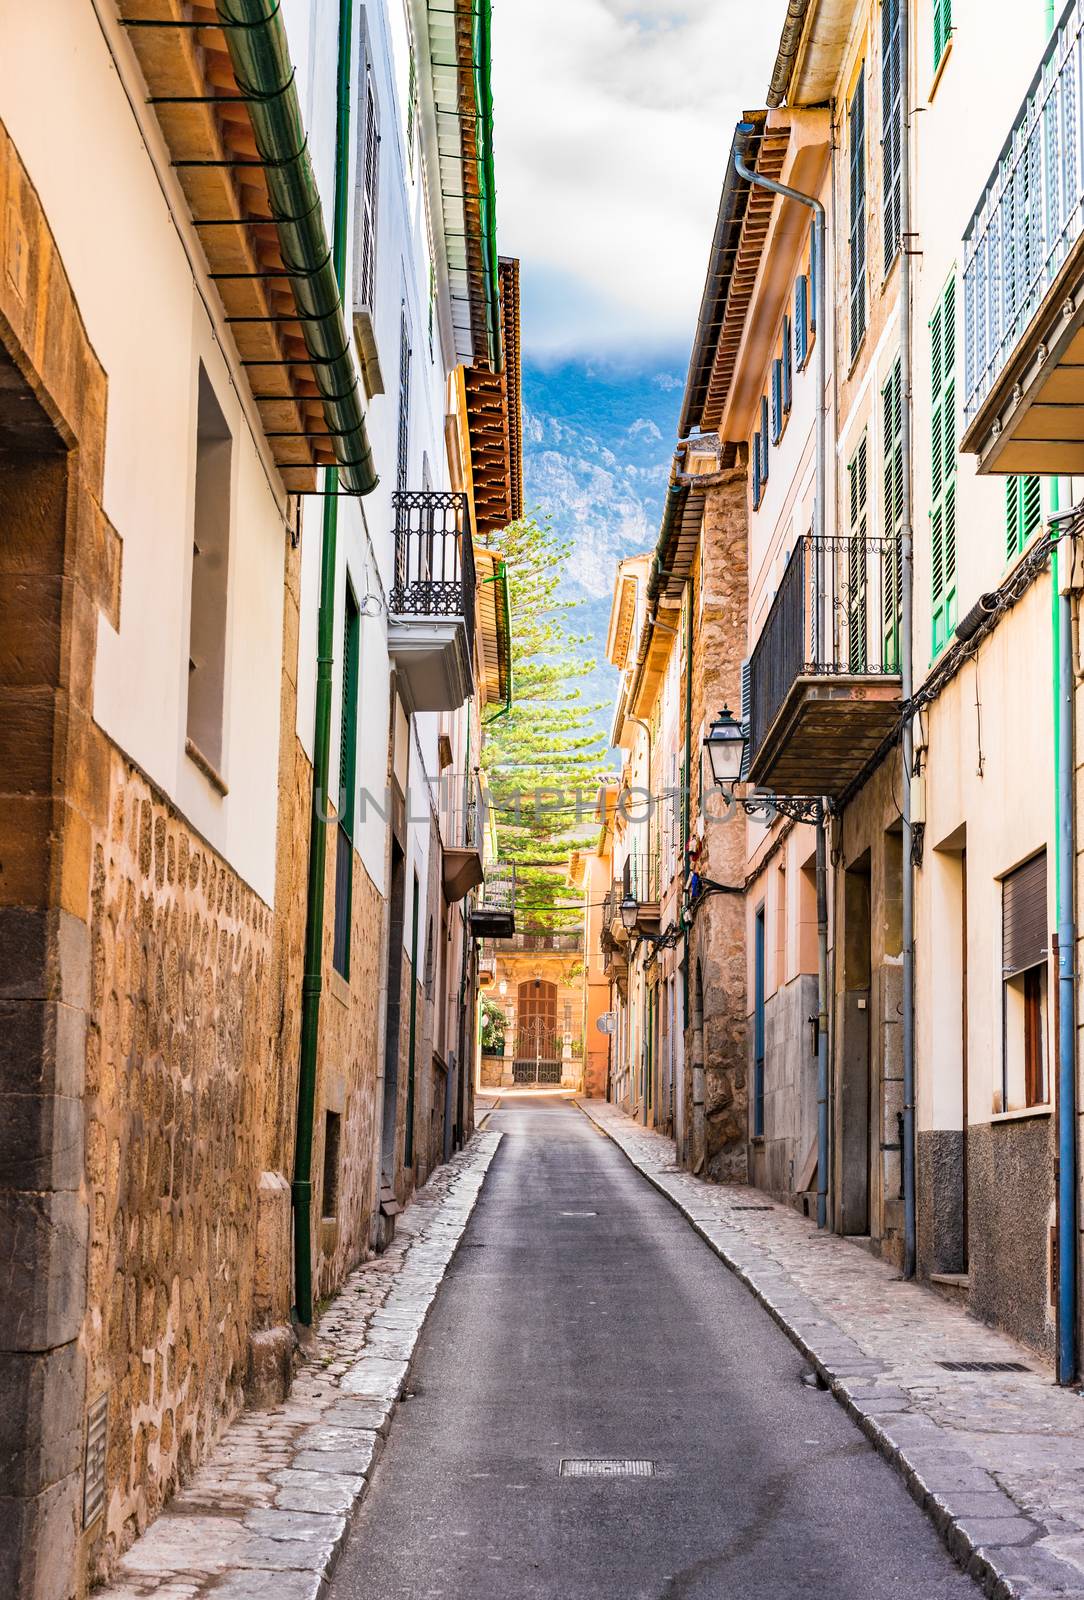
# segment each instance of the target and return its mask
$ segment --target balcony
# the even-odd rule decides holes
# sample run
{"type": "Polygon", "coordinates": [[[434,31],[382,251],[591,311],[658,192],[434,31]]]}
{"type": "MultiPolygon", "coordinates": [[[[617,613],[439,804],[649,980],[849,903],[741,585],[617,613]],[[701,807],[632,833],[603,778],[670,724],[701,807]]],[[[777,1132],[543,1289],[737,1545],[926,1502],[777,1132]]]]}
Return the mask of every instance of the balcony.
{"type": "Polygon", "coordinates": [[[1072,474],[1084,471],[1084,91],[1084,0],[1076,0],[1052,38],[968,228],[964,244],[964,450],[979,455],[979,471],[1028,474],[1072,474]]]}
{"type": "Polygon", "coordinates": [[[393,497],[395,521],[395,574],[388,602],[388,645],[412,711],[455,711],[467,699],[473,688],[472,659],[474,635],[475,573],[467,495],[450,491],[397,491],[393,497]]]}
{"type": "Polygon", "coordinates": [[[893,731],[900,713],[899,637],[900,545],[896,538],[829,537],[819,541],[808,534],[797,542],[749,662],[748,720],[751,782],[782,795],[836,796],[860,774],[893,731]]]}
{"type": "Polygon", "coordinates": [[[538,953],[576,954],[582,951],[583,935],[578,931],[528,930],[504,940],[501,949],[501,954],[538,953]]]}
{"type": "Polygon", "coordinates": [[[471,935],[479,939],[510,939],[515,933],[515,865],[510,862],[491,861],[486,866],[480,896],[470,915],[471,935]]]}

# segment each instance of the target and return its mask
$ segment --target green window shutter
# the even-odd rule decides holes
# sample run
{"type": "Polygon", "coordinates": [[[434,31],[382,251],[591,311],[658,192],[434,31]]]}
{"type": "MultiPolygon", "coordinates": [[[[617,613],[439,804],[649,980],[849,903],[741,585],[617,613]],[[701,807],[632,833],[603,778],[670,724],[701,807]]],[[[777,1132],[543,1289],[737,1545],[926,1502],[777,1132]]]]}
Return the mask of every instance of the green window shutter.
{"type": "Polygon", "coordinates": [[[882,154],[883,176],[883,271],[886,276],[900,248],[902,229],[902,106],[901,83],[901,33],[900,0],[882,0],[882,154]]]}
{"type": "Polygon", "coordinates": [[[951,0],[934,0],[933,35],[933,65],[935,72],[939,66],[949,43],[952,27],[952,13],[951,0]]]}
{"type": "Polygon", "coordinates": [[[1006,479],[1006,557],[1010,562],[1023,550],[1042,520],[1041,479],[1038,475],[1012,476],[1006,479]]]}
{"type": "Polygon", "coordinates": [[[409,44],[408,65],[408,77],[406,119],[407,145],[407,161],[408,173],[412,178],[414,169],[418,102],[417,73],[416,59],[413,41],[409,44]]]}
{"type": "Polygon", "coordinates": [[[865,108],[865,79],[863,66],[849,108],[849,225],[850,286],[849,299],[850,329],[850,360],[854,361],[864,336],[866,324],[865,276],[866,262],[865,108]]]}
{"type": "Polygon", "coordinates": [[[900,635],[902,599],[903,452],[902,445],[902,387],[900,362],[898,357],[882,390],[883,489],[883,533],[886,540],[882,565],[882,668],[888,672],[898,672],[900,665],[900,635]]]}
{"type": "Polygon", "coordinates": [[[849,537],[847,548],[847,584],[846,605],[849,671],[860,674],[868,671],[867,603],[868,505],[868,436],[864,433],[848,467],[849,537]]]}
{"type": "Polygon", "coordinates": [[[352,837],[355,806],[359,670],[360,622],[359,609],[352,590],[348,584],[345,597],[342,697],[340,741],[340,821],[347,834],[352,837]]]}
{"type": "Polygon", "coordinates": [[[932,401],[931,446],[932,479],[931,488],[931,558],[932,654],[936,658],[951,636],[956,626],[957,596],[956,486],[957,478],[956,368],[956,280],[953,274],[938,301],[931,323],[931,379],[932,401]]]}

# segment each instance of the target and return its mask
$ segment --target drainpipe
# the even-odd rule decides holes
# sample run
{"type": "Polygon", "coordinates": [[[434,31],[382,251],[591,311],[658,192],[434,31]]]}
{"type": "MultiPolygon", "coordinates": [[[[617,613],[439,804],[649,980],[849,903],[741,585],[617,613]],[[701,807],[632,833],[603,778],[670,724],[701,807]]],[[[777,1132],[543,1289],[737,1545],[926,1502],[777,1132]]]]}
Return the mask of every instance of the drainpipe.
{"type": "MultiPolygon", "coordinates": [[[[910,54],[909,5],[900,7],[901,141],[901,236],[900,285],[901,445],[903,464],[901,552],[901,697],[906,707],[913,695],[913,504],[911,440],[912,360],[910,240],[911,232],[909,60],[910,54]]],[[[913,769],[913,728],[911,716],[905,715],[902,732],[902,1007],[903,1100],[902,1163],[904,1218],[904,1278],[915,1276],[917,1259],[915,1144],[914,947],[914,871],[912,851],[911,781],[913,769]]]]}
{"type": "MultiPolygon", "coordinates": [[[[826,217],[824,205],[815,197],[768,178],[748,168],[736,144],[734,155],[735,170],[745,181],[803,205],[813,212],[814,308],[816,327],[814,379],[817,385],[814,536],[817,555],[818,601],[814,615],[815,653],[818,663],[823,660],[826,631],[823,615],[827,476],[827,414],[826,381],[827,362],[826,217]]],[[[827,803],[822,799],[817,827],[816,865],[818,930],[818,1073],[817,1092],[818,1114],[818,1190],[817,1209],[818,1227],[828,1226],[828,1167],[829,1145],[828,1108],[829,1078],[828,895],[827,862],[827,803]]],[[[741,124],[737,132],[749,135],[755,131],[750,124],[741,124]]]]}
{"type": "MultiPolygon", "coordinates": [[[[308,1328],[313,1322],[311,1227],[312,1191],[311,1174],[316,1092],[323,947],[326,862],[326,820],[330,767],[332,680],[334,657],[334,616],[337,556],[338,470],[332,467],[325,474],[319,614],[313,772],[297,1114],[293,1184],[295,1315],[298,1322],[308,1328]]],[[[344,285],[349,162],[352,0],[340,0],[336,116],[336,144],[333,263],[341,294],[344,285]]]]}
{"type": "MultiPolygon", "coordinates": [[[[1077,1303],[1078,1299],[1076,1097],[1075,1034],[1076,1024],[1074,868],[1075,850],[1075,811],[1073,790],[1075,661],[1072,599],[1068,578],[1060,582],[1060,550],[1056,545],[1052,557],[1054,667],[1055,671],[1056,813],[1057,850],[1056,875],[1058,942],[1058,1064],[1057,1103],[1058,1177],[1057,1218],[1058,1279],[1056,1374],[1059,1385],[1072,1385],[1077,1375],[1077,1303]]],[[[1046,37],[1052,35],[1056,21],[1055,0],[1046,0],[1046,37]]],[[[1057,522],[1061,499],[1059,478],[1051,481],[1053,521],[1057,522]]]]}
{"type": "MultiPolygon", "coordinates": [[[[1054,719],[1056,774],[1056,887],[1058,942],[1058,1042],[1056,1107],[1058,1148],[1056,1233],[1058,1261],[1057,1288],[1056,1382],[1069,1386],[1077,1377],[1077,1301],[1078,1295],[1077,1222],[1076,1075],[1075,921],[1074,898],[1075,820],[1073,783],[1074,763],[1073,717],[1075,688],[1071,592],[1068,586],[1068,573],[1060,575],[1062,551],[1056,546],[1052,555],[1053,612],[1052,617],[1055,679],[1054,719]]],[[[1056,514],[1059,496],[1054,482],[1054,509],[1056,514]]]]}

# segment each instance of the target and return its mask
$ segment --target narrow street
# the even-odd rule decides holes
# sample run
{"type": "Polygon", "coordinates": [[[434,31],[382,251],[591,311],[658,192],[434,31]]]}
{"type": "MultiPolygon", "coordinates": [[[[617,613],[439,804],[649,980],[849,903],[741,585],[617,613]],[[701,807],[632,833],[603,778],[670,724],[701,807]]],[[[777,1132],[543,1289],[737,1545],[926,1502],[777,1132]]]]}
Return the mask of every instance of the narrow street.
{"type": "Polygon", "coordinates": [[[329,1588],[334,1600],[523,1600],[527,1597],[686,1600],[718,1596],[754,1600],[816,1595],[861,1600],[908,1594],[930,1600],[975,1594],[900,1481],[828,1395],[802,1384],[804,1362],[780,1330],[679,1215],[569,1101],[539,1097],[504,1101],[490,1120],[504,1134],[471,1221],[419,1342],[408,1391],[329,1588]],[[561,1476],[561,1462],[589,1457],[653,1462],[654,1477],[593,1479],[561,1476]]]}

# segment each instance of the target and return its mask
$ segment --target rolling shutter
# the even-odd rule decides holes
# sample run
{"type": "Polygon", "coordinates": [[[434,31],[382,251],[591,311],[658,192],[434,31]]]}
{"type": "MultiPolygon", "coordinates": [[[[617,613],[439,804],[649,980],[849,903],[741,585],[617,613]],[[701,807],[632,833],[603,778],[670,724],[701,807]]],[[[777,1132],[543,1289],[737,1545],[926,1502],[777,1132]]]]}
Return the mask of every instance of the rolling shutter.
{"type": "Polygon", "coordinates": [[[1047,864],[1045,850],[1007,876],[1003,881],[1003,974],[1005,978],[1045,963],[1049,947],[1047,920],[1047,864]]]}

